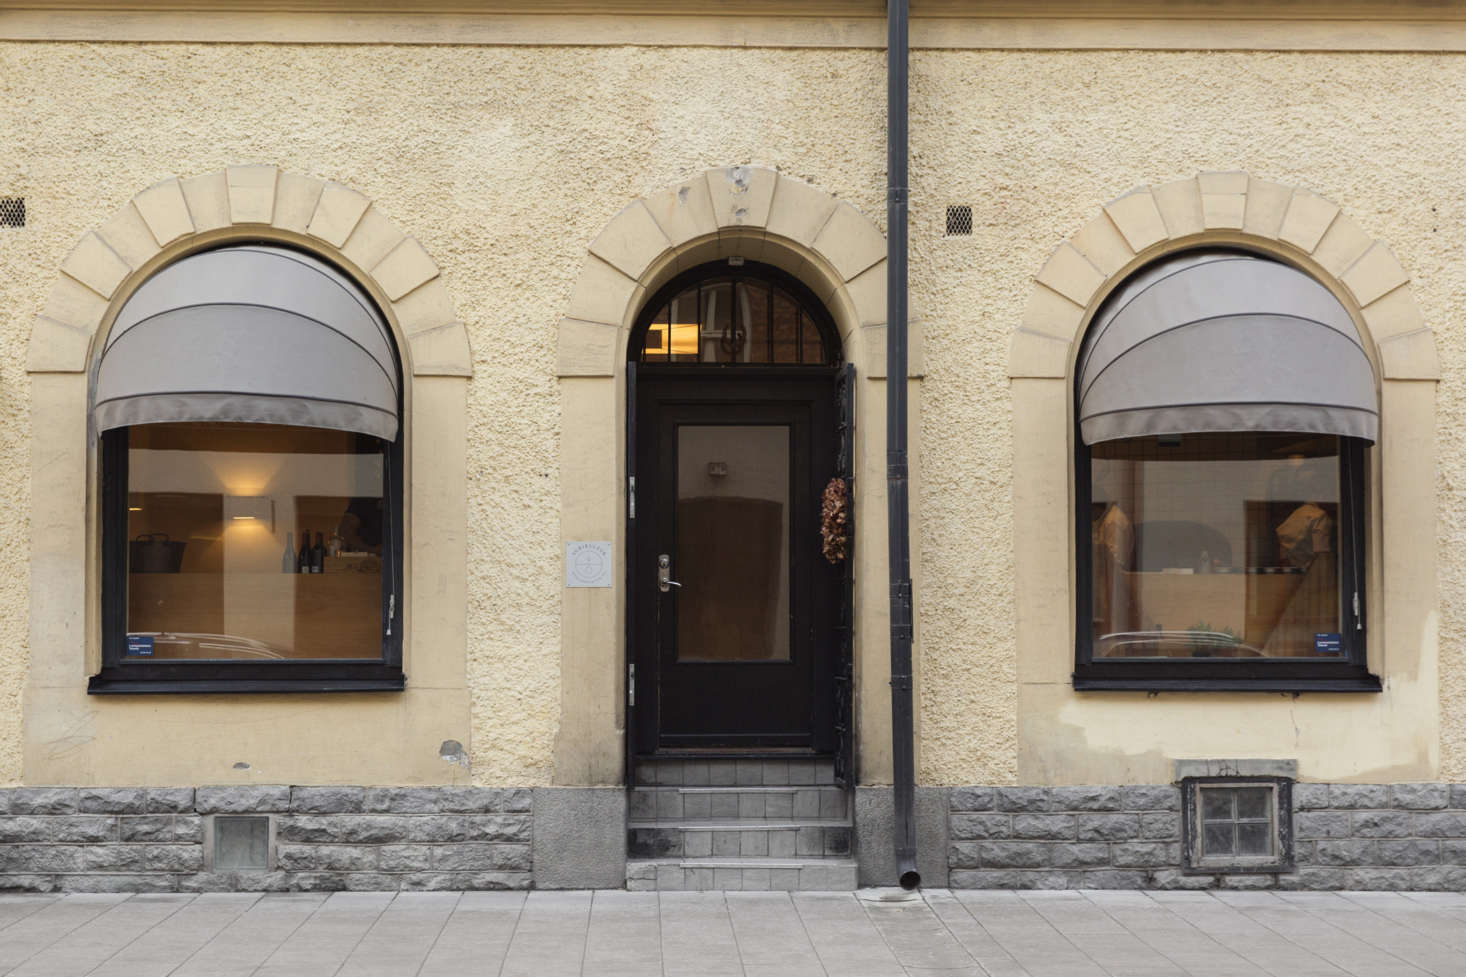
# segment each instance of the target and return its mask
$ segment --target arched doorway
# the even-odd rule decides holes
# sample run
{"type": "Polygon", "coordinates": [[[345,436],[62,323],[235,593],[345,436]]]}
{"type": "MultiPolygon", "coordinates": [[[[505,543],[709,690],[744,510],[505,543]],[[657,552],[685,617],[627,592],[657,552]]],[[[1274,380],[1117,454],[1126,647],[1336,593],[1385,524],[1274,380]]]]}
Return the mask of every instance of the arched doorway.
{"type": "Polygon", "coordinates": [[[671,280],[648,300],[633,325],[628,350],[628,460],[637,495],[630,534],[629,638],[634,692],[629,731],[633,759],[711,751],[791,751],[835,755],[848,724],[848,559],[827,559],[821,525],[822,499],[834,478],[849,486],[849,387],[838,331],[829,312],[806,284],[774,266],[734,259],[699,265],[671,280]]]}

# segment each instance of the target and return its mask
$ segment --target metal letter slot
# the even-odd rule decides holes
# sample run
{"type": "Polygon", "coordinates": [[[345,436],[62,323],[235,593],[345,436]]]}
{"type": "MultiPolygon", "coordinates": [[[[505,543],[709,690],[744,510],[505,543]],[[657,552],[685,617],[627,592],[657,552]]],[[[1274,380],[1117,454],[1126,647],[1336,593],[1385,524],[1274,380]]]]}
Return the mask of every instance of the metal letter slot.
{"type": "Polygon", "coordinates": [[[658,588],[663,593],[668,593],[671,587],[681,588],[682,584],[670,578],[670,557],[666,554],[660,554],[658,558],[658,588]]]}

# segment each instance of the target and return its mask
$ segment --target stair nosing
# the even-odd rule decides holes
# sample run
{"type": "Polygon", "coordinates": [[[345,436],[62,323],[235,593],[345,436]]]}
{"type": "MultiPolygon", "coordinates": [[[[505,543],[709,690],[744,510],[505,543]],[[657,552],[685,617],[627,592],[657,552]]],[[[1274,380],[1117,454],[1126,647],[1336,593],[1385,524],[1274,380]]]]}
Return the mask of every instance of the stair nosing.
{"type": "Polygon", "coordinates": [[[793,858],[766,856],[688,856],[684,857],[646,858],[628,859],[628,866],[635,864],[675,865],[685,868],[782,868],[797,869],[812,865],[858,868],[856,860],[848,856],[797,856],[793,858]]]}
{"type": "Polygon", "coordinates": [[[655,784],[633,785],[632,789],[644,791],[673,790],[684,793],[769,792],[779,792],[784,793],[802,790],[827,789],[843,792],[845,789],[833,784],[765,785],[732,785],[694,786],[655,784]]]}
{"type": "Polygon", "coordinates": [[[760,819],[754,818],[733,820],[713,819],[678,818],[674,819],[628,819],[627,829],[701,830],[724,831],[783,830],[817,827],[822,828],[850,828],[854,826],[849,818],[815,819],[760,819]]]}

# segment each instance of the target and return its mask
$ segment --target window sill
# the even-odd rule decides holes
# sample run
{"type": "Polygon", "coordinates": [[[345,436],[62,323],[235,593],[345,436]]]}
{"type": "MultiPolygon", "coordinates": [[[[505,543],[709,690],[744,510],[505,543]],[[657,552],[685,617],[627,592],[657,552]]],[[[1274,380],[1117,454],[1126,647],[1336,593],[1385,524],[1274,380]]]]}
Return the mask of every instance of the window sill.
{"type": "Polygon", "coordinates": [[[356,677],[301,676],[297,677],[260,675],[232,677],[218,674],[194,677],[152,677],[116,674],[123,669],[107,669],[89,679],[87,691],[89,695],[221,694],[402,692],[405,688],[405,677],[401,670],[375,666],[370,670],[375,673],[356,677]]]}
{"type": "Polygon", "coordinates": [[[1311,678],[1253,678],[1220,676],[1168,678],[1073,676],[1073,687],[1077,691],[1209,692],[1318,693],[1381,693],[1382,685],[1378,676],[1366,673],[1361,675],[1311,678]]]}

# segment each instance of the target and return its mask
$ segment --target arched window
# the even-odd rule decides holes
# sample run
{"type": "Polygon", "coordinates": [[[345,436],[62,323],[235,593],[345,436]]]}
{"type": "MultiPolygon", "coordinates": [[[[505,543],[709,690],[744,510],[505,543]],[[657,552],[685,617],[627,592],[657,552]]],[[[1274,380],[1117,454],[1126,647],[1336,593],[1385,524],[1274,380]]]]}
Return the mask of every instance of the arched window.
{"type": "Polygon", "coordinates": [[[90,684],[93,692],[282,690],[299,688],[349,690],[401,688],[402,378],[391,330],[370,298],[340,271],[314,257],[282,247],[250,244],[196,253],[167,266],[139,287],[119,311],[102,350],[92,384],[92,423],[100,439],[102,544],[103,668],[90,684]]]}
{"type": "Polygon", "coordinates": [[[839,362],[838,333],[822,303],[803,283],[773,266],[750,261],[739,264],[715,263],[696,267],[672,280],[649,301],[638,320],[630,348],[631,357],[645,363],[749,365],[826,365],[839,362]]]}
{"type": "Polygon", "coordinates": [[[1364,663],[1366,460],[1379,428],[1375,375],[1352,317],[1326,288],[1292,266],[1248,253],[1212,250],[1185,253],[1148,266],[1125,283],[1103,305],[1088,329],[1075,372],[1078,587],[1076,688],[1180,688],[1379,689],[1364,663]]]}

